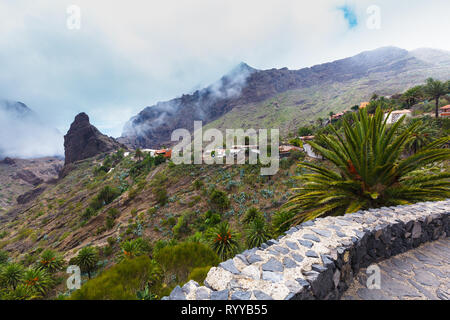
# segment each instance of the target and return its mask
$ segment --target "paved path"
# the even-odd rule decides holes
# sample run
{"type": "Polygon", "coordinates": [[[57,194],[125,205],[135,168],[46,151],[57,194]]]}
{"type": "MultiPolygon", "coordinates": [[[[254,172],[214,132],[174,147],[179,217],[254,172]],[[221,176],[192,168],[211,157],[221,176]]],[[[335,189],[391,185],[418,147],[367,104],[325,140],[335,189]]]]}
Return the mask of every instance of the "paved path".
{"type": "Polygon", "coordinates": [[[341,299],[348,300],[409,300],[413,299],[426,300],[450,300],[450,237],[433,242],[424,244],[419,247],[381,262],[377,264],[381,271],[381,280],[380,289],[368,289],[366,283],[367,279],[372,273],[366,274],[366,269],[362,269],[355,278],[353,283],[341,299]]]}

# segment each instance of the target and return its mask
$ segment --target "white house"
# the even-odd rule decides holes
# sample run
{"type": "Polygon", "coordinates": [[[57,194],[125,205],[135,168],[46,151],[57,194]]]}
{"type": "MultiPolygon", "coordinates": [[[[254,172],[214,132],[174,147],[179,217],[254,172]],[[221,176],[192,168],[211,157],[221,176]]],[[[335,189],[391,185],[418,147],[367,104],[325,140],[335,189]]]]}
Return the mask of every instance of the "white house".
{"type": "Polygon", "coordinates": [[[393,111],[390,113],[385,113],[384,118],[388,117],[387,124],[389,124],[396,123],[402,116],[406,115],[406,117],[412,117],[412,114],[410,110],[404,109],[402,110],[397,110],[393,111]]]}

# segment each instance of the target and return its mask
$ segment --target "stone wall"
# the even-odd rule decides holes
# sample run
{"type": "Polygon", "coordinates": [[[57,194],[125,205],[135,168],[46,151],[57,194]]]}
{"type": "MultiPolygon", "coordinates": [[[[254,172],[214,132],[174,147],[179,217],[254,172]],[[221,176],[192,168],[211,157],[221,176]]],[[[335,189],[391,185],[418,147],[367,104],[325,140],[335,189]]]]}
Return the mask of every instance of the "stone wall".
{"type": "Polygon", "coordinates": [[[425,242],[448,236],[450,232],[449,214],[450,210],[450,199],[445,201],[417,203],[413,205],[371,209],[339,217],[319,218],[292,228],[276,240],[271,240],[259,247],[244,252],[210,269],[203,287],[192,280],[182,287],[176,287],[169,297],[162,298],[173,300],[243,300],[254,299],[258,300],[275,299],[279,300],[338,299],[351,283],[359,269],[416,247],[425,242]]]}

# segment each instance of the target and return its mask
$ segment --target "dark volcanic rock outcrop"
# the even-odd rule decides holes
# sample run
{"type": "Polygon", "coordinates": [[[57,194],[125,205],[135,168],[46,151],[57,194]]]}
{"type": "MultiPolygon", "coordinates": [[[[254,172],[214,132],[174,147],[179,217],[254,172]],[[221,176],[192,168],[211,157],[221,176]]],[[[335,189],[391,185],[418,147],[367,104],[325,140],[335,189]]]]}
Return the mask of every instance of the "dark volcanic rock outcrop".
{"type": "Polygon", "coordinates": [[[64,137],[65,159],[65,165],[95,156],[99,154],[109,152],[124,147],[113,138],[102,134],[96,127],[90,124],[88,115],[84,113],[81,113],[76,116],[74,121],[71,125],[69,130],[64,137]]]}

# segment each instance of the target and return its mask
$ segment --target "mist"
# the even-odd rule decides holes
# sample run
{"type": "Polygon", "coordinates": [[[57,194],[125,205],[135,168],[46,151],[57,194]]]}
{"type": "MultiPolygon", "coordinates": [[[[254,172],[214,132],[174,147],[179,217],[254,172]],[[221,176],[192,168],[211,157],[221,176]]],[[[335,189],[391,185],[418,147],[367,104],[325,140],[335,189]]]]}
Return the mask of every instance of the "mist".
{"type": "Polygon", "coordinates": [[[36,158],[48,156],[64,156],[63,135],[57,130],[48,126],[39,119],[37,115],[22,103],[7,101],[4,100],[0,102],[0,160],[6,157],[27,159],[30,158],[36,158]]]}

